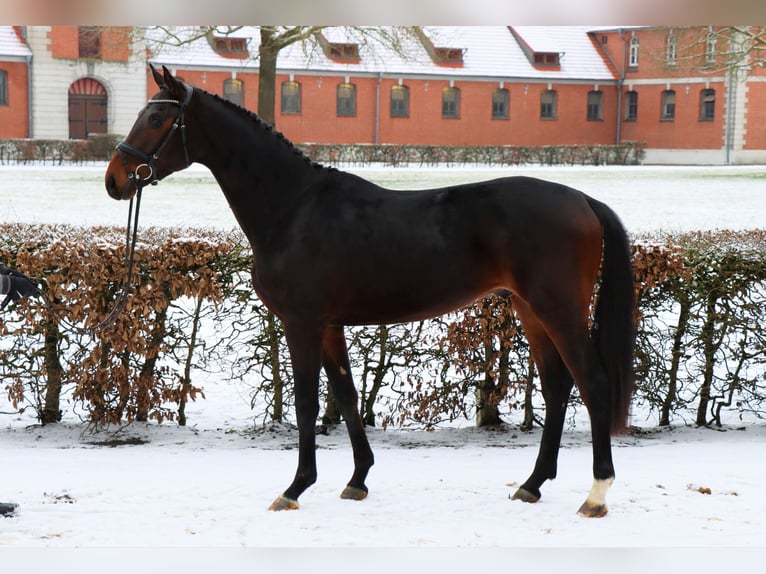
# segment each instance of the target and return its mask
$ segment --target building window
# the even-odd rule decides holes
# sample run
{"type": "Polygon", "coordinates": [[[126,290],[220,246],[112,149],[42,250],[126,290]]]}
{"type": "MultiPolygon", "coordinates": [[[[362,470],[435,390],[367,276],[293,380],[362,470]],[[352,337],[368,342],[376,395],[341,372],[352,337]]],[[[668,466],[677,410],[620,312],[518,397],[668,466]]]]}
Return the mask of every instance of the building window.
{"type": "Polygon", "coordinates": [[[540,118],[543,119],[556,119],[556,92],[553,90],[546,90],[541,93],[540,118]]]}
{"type": "Polygon", "coordinates": [[[625,112],[625,120],[629,121],[633,121],[637,120],[638,104],[638,93],[633,90],[626,92],[625,112]]]}
{"type": "Polygon", "coordinates": [[[700,121],[710,121],[714,120],[715,114],[715,90],[711,89],[705,89],[701,91],[700,110],[700,121]]]}
{"type": "Polygon", "coordinates": [[[707,64],[714,64],[716,60],[717,50],[717,36],[715,32],[709,27],[706,41],[706,45],[705,56],[707,64]]]}
{"type": "Polygon", "coordinates": [[[393,117],[405,118],[409,117],[409,89],[407,86],[399,85],[395,85],[391,87],[390,102],[390,116],[393,117]]]}
{"type": "Polygon", "coordinates": [[[211,40],[214,50],[218,53],[225,55],[229,55],[245,57],[249,55],[247,47],[247,41],[245,38],[223,37],[212,37],[211,40]]]}
{"type": "Polygon", "coordinates": [[[7,72],[4,70],[0,70],[0,105],[8,105],[8,87],[7,72]]]}
{"type": "Polygon", "coordinates": [[[301,114],[301,87],[299,83],[294,81],[286,81],[281,84],[281,114],[301,114]]]}
{"type": "Polygon", "coordinates": [[[639,43],[639,38],[636,36],[632,36],[630,41],[629,54],[629,66],[633,68],[638,67],[639,43]]]}
{"type": "Polygon", "coordinates": [[[79,26],[78,33],[79,58],[94,59],[100,58],[101,54],[100,50],[101,42],[101,28],[98,26],[79,26]]]}
{"type": "Polygon", "coordinates": [[[662,92],[661,120],[674,120],[675,116],[675,97],[676,93],[672,90],[666,90],[662,92]]]}
{"type": "Polygon", "coordinates": [[[240,106],[244,106],[244,85],[242,80],[232,79],[228,79],[223,81],[223,98],[240,106]]]}
{"type": "Polygon", "coordinates": [[[495,90],[492,95],[492,119],[509,119],[509,93],[507,89],[500,88],[495,90]]]}
{"type": "Polygon", "coordinates": [[[671,29],[667,38],[666,45],[666,64],[672,66],[676,64],[677,50],[677,40],[675,34],[671,29]]]}
{"type": "Polygon", "coordinates": [[[337,88],[336,109],[337,116],[351,117],[356,115],[356,89],[355,85],[348,83],[340,83],[337,88]]]}
{"type": "Polygon", "coordinates": [[[587,96],[587,121],[603,120],[602,107],[602,92],[598,91],[590,91],[587,96]]]}
{"type": "Polygon", "coordinates": [[[447,87],[442,90],[442,118],[447,119],[456,119],[460,117],[460,89],[453,87],[447,87]]]}

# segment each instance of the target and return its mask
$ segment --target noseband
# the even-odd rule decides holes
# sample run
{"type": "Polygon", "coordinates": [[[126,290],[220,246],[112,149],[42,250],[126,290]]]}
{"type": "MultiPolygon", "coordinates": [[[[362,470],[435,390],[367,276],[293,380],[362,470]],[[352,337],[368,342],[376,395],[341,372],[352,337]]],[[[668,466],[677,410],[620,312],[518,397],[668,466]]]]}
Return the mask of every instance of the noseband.
{"type": "Polygon", "coordinates": [[[173,104],[179,106],[178,114],[172,126],[155,151],[150,155],[123,140],[117,144],[116,149],[123,163],[127,175],[139,192],[145,185],[152,184],[156,185],[158,181],[155,176],[155,162],[176,131],[180,128],[183,149],[187,168],[190,164],[186,136],[184,117],[185,110],[193,96],[193,88],[185,84],[186,94],[183,102],[177,100],[165,99],[149,100],[147,104],[173,104]],[[138,158],[143,162],[131,171],[125,154],[130,154],[138,158]],[[142,174],[143,170],[147,173],[142,174]]]}

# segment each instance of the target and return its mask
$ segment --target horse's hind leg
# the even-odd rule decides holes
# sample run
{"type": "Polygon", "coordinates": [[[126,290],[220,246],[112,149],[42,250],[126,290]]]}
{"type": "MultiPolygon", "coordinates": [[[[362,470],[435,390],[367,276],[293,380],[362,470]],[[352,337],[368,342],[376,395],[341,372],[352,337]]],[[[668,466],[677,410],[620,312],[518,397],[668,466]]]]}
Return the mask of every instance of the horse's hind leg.
{"type": "MultiPolygon", "coordinates": [[[[572,376],[590,415],[593,456],[593,471],[594,481],[590,494],[578,511],[584,517],[601,517],[607,513],[606,492],[613,482],[615,475],[612,457],[610,427],[611,423],[610,396],[611,391],[606,373],[592,341],[588,337],[585,325],[579,325],[571,319],[577,316],[571,309],[569,313],[561,311],[568,308],[563,304],[557,313],[546,314],[540,321],[557,349],[561,359],[572,376]]],[[[561,429],[557,418],[555,429],[560,439],[561,429]]],[[[547,411],[551,403],[546,396],[546,425],[548,424],[547,411]]],[[[563,404],[560,417],[563,423],[563,404]]]]}
{"type": "Polygon", "coordinates": [[[342,326],[332,326],[326,330],[323,341],[323,352],[322,361],[338,407],[345,421],[352,447],[354,460],[354,472],[351,479],[340,496],[345,499],[360,500],[366,498],[368,491],[365,482],[368,472],[374,461],[373,454],[366,436],[358,408],[358,395],[353,382],[346,343],[342,326]]]}
{"type": "Polygon", "coordinates": [[[514,494],[513,499],[528,502],[537,502],[541,496],[540,488],[545,481],[557,477],[557,462],[568,399],[573,385],[573,380],[562,360],[558,351],[540,323],[523,300],[513,297],[513,305],[520,317],[541,381],[542,392],[545,402],[545,419],[540,447],[534,470],[530,476],[514,494]]]}

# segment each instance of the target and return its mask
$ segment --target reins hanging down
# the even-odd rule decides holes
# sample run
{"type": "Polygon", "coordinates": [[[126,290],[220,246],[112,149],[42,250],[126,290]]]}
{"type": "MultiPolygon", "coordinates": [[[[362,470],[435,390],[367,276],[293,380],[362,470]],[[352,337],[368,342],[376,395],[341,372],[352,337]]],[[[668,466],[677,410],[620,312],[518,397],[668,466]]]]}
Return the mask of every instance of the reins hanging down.
{"type": "Polygon", "coordinates": [[[181,135],[182,145],[187,168],[190,164],[184,118],[184,113],[193,95],[193,89],[187,85],[186,95],[183,101],[165,99],[149,100],[147,104],[158,104],[167,103],[180,106],[175,120],[167,133],[154,152],[150,155],[123,140],[117,144],[116,150],[122,161],[129,179],[133,182],[136,192],[130,201],[128,219],[126,230],[125,276],[114,307],[104,319],[91,329],[82,329],[69,324],[68,329],[80,332],[91,332],[98,335],[109,328],[114,323],[125,308],[130,291],[135,261],[135,252],[142,191],[145,186],[150,184],[155,185],[159,182],[156,177],[154,164],[177,130],[181,135]],[[127,160],[126,153],[138,158],[143,162],[131,171],[127,160]],[[145,175],[141,172],[145,170],[149,170],[145,175]]]}
{"type": "Polygon", "coordinates": [[[124,309],[131,289],[131,284],[135,259],[135,252],[137,241],[137,235],[142,188],[138,187],[135,197],[130,199],[128,218],[125,237],[125,253],[123,266],[127,269],[114,306],[105,318],[96,325],[90,328],[78,326],[61,316],[61,312],[54,309],[54,303],[48,295],[44,295],[45,301],[49,314],[59,316],[59,323],[69,331],[79,334],[100,334],[113,325],[124,309]]]}

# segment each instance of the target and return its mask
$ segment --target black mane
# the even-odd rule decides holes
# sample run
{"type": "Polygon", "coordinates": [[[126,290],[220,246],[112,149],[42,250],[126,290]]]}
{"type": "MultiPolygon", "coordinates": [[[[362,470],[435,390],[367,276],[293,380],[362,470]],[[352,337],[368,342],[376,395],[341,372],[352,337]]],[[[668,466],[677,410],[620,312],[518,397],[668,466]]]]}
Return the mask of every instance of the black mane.
{"type": "Polygon", "coordinates": [[[316,169],[324,169],[334,171],[335,168],[326,166],[317,162],[312,159],[283,134],[271,125],[261,119],[257,114],[246,108],[217,95],[198,88],[194,88],[201,92],[210,96],[215,100],[242,116],[255,123],[258,128],[264,130],[275,138],[279,142],[295,155],[301,158],[310,166],[316,169]]]}

